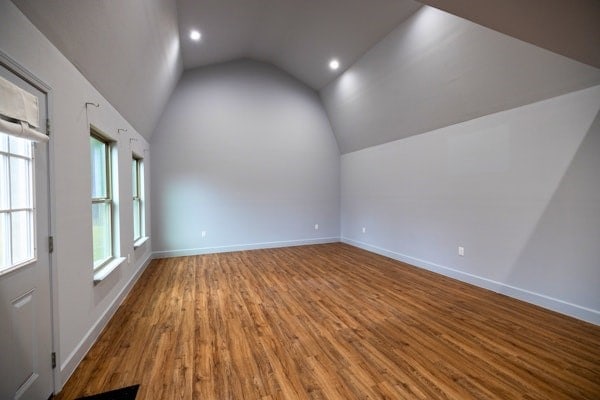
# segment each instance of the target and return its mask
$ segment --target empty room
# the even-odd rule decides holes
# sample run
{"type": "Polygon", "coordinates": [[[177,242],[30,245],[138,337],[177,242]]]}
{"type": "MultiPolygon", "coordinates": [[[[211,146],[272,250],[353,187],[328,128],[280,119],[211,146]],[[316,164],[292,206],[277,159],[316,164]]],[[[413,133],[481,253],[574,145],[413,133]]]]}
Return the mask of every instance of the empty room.
{"type": "Polygon", "coordinates": [[[0,0],[0,400],[323,399],[600,399],[600,1],[589,0],[0,0]]]}

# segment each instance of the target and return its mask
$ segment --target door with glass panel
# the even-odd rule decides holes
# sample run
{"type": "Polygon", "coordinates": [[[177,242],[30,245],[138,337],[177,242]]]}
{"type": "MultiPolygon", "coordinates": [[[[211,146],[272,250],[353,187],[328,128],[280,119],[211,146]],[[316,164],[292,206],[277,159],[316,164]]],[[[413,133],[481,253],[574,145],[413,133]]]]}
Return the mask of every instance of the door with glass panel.
{"type": "Polygon", "coordinates": [[[48,144],[46,135],[46,94],[0,64],[0,399],[47,399],[53,391],[52,362],[52,310],[49,245],[49,203],[48,144]]]}

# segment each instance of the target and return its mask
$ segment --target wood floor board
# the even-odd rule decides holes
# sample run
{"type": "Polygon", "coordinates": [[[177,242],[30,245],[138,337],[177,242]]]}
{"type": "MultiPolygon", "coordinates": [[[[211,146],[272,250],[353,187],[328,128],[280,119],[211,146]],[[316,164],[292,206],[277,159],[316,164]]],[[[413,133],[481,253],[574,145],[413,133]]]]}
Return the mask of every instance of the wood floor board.
{"type": "Polygon", "coordinates": [[[65,400],[139,383],[138,399],[307,399],[600,399],[600,327],[343,244],[332,244],[161,259],[152,262],[57,398],[65,400]]]}

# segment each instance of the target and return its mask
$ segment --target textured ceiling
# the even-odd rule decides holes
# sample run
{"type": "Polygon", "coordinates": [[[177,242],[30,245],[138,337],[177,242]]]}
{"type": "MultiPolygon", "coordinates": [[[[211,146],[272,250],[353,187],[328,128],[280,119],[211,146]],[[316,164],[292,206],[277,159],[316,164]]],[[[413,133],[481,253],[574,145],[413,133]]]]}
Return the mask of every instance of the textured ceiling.
{"type": "Polygon", "coordinates": [[[353,63],[367,50],[418,9],[422,5],[411,0],[244,0],[177,0],[184,66],[190,68],[241,58],[250,58],[273,63],[313,88],[318,90],[334,79],[339,73],[331,71],[326,65],[333,56],[339,59],[342,71],[353,63]],[[192,27],[202,31],[202,41],[193,43],[188,37],[192,27]]]}
{"type": "Polygon", "coordinates": [[[34,24],[82,73],[115,108],[119,111],[138,132],[149,139],[167,101],[182,72],[176,6],[174,0],[126,0],[122,1],[92,0],[12,0],[34,24]]]}

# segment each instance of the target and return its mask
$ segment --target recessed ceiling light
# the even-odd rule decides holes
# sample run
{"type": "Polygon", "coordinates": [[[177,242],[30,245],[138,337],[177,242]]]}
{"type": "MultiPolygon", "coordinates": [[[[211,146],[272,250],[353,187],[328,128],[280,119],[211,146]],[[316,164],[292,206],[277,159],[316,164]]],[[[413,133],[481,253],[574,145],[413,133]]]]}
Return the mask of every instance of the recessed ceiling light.
{"type": "Polygon", "coordinates": [[[199,41],[201,37],[201,33],[199,31],[195,30],[191,30],[190,33],[190,38],[195,41],[199,41]]]}
{"type": "Polygon", "coordinates": [[[329,65],[330,69],[335,70],[337,70],[338,69],[340,65],[338,60],[336,59],[332,59],[329,63],[329,65]]]}

